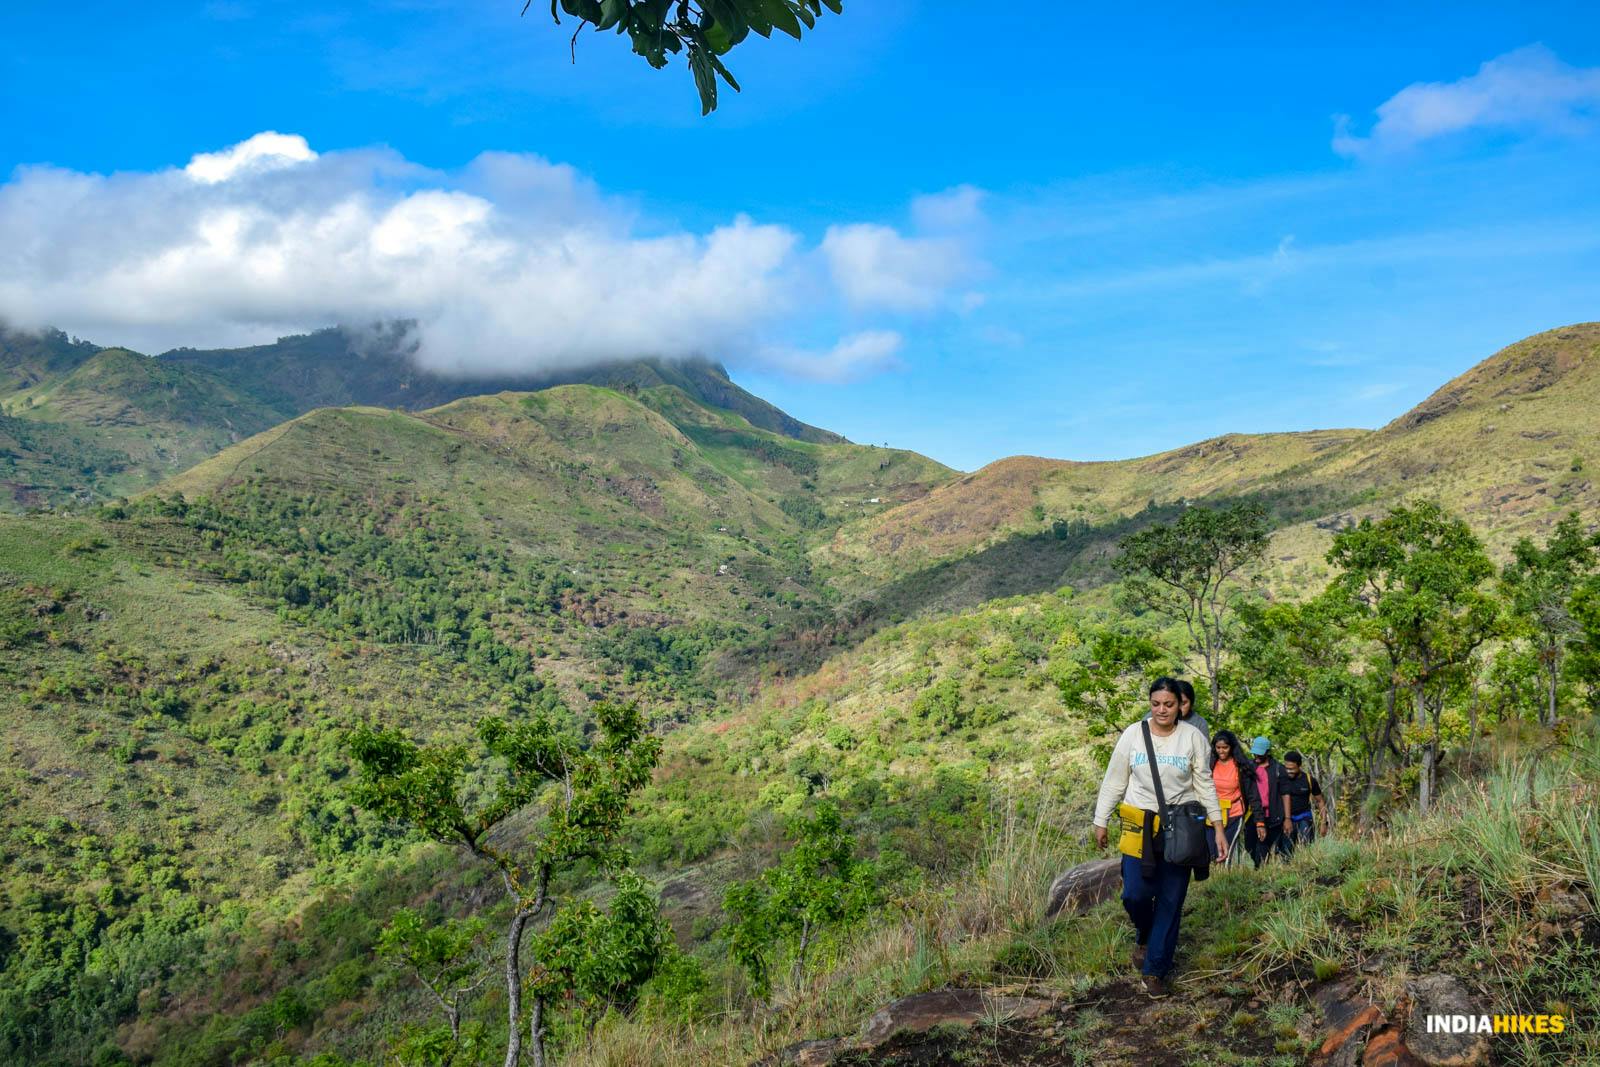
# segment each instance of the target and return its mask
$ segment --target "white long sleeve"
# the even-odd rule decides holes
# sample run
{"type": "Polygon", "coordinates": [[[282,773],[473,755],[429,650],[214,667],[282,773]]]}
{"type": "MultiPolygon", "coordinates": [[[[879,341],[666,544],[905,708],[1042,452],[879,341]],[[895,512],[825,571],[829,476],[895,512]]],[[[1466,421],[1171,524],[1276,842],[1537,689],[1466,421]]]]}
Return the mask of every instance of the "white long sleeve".
{"type": "MultiPolygon", "coordinates": [[[[1152,732],[1152,740],[1160,770],[1162,786],[1169,806],[1196,800],[1203,805],[1214,822],[1221,823],[1220,806],[1212,779],[1206,741],[1200,730],[1186,723],[1178,723],[1172,734],[1164,738],[1152,732]]],[[[1140,723],[1136,722],[1124,730],[1116,743],[1097,797],[1094,826],[1107,826],[1119,803],[1124,801],[1135,807],[1153,811],[1158,807],[1140,723]]]]}

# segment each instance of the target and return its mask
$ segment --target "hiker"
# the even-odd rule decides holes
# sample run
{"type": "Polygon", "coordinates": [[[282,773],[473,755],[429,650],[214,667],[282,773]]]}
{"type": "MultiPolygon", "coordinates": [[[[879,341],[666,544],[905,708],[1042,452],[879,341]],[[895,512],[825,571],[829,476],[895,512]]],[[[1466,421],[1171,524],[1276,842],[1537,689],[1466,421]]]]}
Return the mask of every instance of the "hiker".
{"type": "Polygon", "coordinates": [[[1194,711],[1195,697],[1195,688],[1187,679],[1176,679],[1181,690],[1179,720],[1195,727],[1209,740],[1210,734],[1209,726],[1205,719],[1194,711]]]}
{"type": "Polygon", "coordinates": [[[1205,877],[1207,850],[1202,844],[1195,866],[1170,863],[1163,857],[1167,838],[1176,834],[1176,842],[1193,843],[1192,834],[1206,831],[1194,823],[1209,816],[1216,855],[1226,860],[1227,851],[1218,799],[1212,783],[1207,742],[1198,729],[1178,721],[1181,691],[1178,681],[1163,676],[1149,688],[1150,716],[1127,727],[1118,738],[1100,787],[1093,823],[1093,836],[1099,848],[1107,845],[1109,821],[1114,810],[1121,819],[1119,850],[1122,854],[1123,902],[1136,934],[1133,962],[1141,971],[1146,992],[1154,997],[1167,995],[1166,976],[1172,967],[1177,946],[1182,908],[1192,872],[1205,877]],[[1164,803],[1177,829],[1156,818],[1164,803]]]}
{"type": "Polygon", "coordinates": [[[1173,679],[1180,689],[1180,700],[1179,721],[1194,726],[1208,739],[1210,735],[1209,727],[1205,719],[1198,714],[1194,712],[1195,692],[1194,686],[1185,679],[1173,679]]]}
{"type": "Polygon", "coordinates": [[[1299,751],[1289,750],[1283,757],[1279,788],[1282,798],[1284,818],[1283,852],[1290,856],[1297,845],[1311,843],[1316,838],[1316,826],[1325,819],[1325,806],[1320,785],[1310,773],[1302,770],[1303,758],[1299,751]]]}
{"type": "MultiPolygon", "coordinates": [[[[1222,730],[1212,740],[1211,767],[1213,780],[1223,817],[1223,829],[1231,859],[1237,859],[1241,833],[1247,823],[1254,823],[1249,816],[1253,809],[1249,799],[1255,792],[1244,787],[1255,766],[1246,759],[1243,749],[1233,731],[1222,730]]],[[[1221,862],[1213,846],[1213,862],[1221,862]]]]}
{"type": "Polygon", "coordinates": [[[1250,751],[1255,763],[1244,785],[1250,792],[1250,805],[1254,826],[1245,834],[1256,869],[1274,852],[1283,850],[1282,840],[1284,816],[1279,783],[1283,766],[1270,755],[1271,741],[1263,735],[1253,739],[1250,751]]]}

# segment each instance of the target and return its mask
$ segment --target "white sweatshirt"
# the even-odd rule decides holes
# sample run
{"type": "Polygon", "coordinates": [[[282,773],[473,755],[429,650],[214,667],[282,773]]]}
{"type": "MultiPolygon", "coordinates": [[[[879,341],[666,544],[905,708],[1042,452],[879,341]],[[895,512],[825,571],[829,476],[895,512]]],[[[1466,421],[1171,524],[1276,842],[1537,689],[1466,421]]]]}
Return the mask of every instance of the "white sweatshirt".
{"type": "MultiPolygon", "coordinates": [[[[1201,803],[1215,824],[1221,824],[1221,812],[1210,769],[1210,755],[1205,737],[1197,727],[1179,721],[1170,735],[1164,738],[1152,729],[1152,740],[1160,770],[1162,787],[1169,807],[1194,800],[1201,803]]],[[[1140,722],[1135,722],[1126,728],[1117,741],[1100,788],[1093,823],[1106,828],[1120,801],[1147,811],[1159,811],[1140,722]]]]}

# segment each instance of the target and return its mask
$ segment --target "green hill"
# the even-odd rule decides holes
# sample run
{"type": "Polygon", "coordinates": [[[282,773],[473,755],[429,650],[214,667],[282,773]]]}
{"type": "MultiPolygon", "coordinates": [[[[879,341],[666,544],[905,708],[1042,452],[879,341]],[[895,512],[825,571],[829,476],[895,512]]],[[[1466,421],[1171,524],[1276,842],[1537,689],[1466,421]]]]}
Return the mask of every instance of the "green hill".
{"type": "Polygon", "coordinates": [[[152,358],[72,340],[55,330],[33,335],[0,329],[0,413],[38,425],[30,437],[51,441],[50,449],[28,447],[26,440],[5,452],[10,493],[0,504],[13,509],[106,499],[135,492],[183,470],[235,442],[317,408],[360,405],[420,411],[466,397],[581,383],[612,387],[671,408],[692,421],[704,421],[703,410],[724,412],[757,429],[812,444],[844,444],[837,434],[804,424],[735,385],[721,365],[703,359],[677,362],[646,359],[520,376],[453,376],[419,370],[395,339],[331,329],[243,349],[201,351],[181,348],[152,358]]]}

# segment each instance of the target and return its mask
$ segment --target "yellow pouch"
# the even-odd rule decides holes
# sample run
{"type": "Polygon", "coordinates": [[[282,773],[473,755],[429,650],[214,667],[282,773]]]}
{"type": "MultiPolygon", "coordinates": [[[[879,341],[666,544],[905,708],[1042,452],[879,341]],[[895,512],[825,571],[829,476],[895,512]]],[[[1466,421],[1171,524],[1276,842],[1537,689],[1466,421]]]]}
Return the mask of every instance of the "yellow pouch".
{"type": "MultiPolygon", "coordinates": [[[[1121,832],[1119,840],[1119,852],[1124,855],[1142,859],[1143,827],[1147,812],[1126,803],[1119,803],[1117,811],[1121,825],[1121,832]]],[[[1152,826],[1152,832],[1159,832],[1160,824],[1159,816],[1151,813],[1149,817],[1155,820],[1152,826]]]]}

